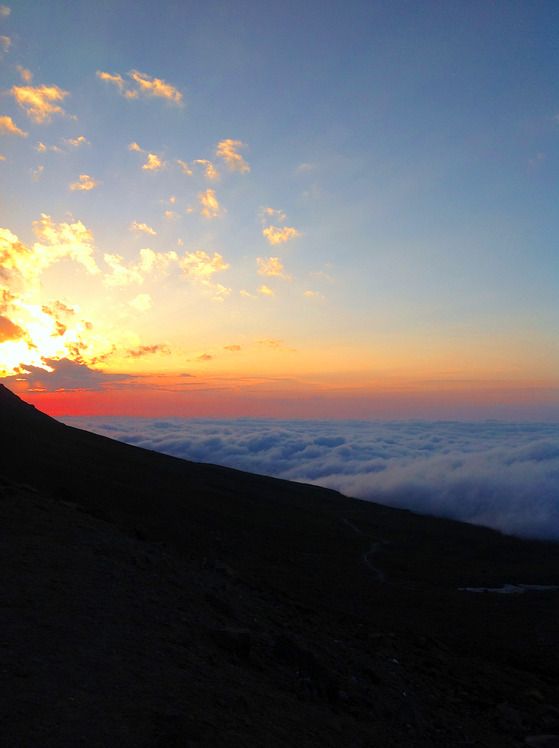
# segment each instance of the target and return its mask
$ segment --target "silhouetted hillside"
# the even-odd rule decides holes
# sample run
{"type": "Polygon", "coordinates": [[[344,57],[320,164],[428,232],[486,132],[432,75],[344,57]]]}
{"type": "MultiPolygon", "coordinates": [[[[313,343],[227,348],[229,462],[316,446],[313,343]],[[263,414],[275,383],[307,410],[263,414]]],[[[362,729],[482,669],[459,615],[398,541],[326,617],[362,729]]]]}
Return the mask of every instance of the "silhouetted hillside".
{"type": "Polygon", "coordinates": [[[559,549],[555,544],[507,538],[494,531],[348,499],[335,492],[168,457],[65,426],[32,408],[0,384],[1,638],[2,678],[1,744],[8,746],[362,746],[559,745],[558,643],[559,592],[530,590],[514,595],[469,592],[459,589],[517,584],[559,584],[559,549]]]}

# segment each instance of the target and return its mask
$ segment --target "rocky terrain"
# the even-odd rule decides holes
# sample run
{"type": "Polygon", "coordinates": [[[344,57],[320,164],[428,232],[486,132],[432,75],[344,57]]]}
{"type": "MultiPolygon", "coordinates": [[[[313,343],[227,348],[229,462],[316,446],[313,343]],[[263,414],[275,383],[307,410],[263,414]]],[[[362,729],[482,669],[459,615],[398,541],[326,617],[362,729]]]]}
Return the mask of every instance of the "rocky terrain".
{"type": "Polygon", "coordinates": [[[1,746],[186,746],[344,746],[559,746],[559,591],[528,589],[521,594],[475,593],[463,588],[499,588],[506,584],[559,585],[559,547],[550,543],[517,540],[487,529],[414,514],[348,498],[327,490],[174,459],[65,426],[29,406],[0,384],[0,676],[1,680],[0,741],[1,746]]]}

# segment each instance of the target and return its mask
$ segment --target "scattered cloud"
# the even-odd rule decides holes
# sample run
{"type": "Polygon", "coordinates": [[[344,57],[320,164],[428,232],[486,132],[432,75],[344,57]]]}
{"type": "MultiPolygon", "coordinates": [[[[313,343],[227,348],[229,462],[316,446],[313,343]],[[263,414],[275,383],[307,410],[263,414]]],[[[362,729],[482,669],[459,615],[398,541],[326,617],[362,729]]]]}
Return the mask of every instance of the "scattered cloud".
{"type": "Polygon", "coordinates": [[[310,290],[306,290],[303,295],[308,298],[313,298],[319,300],[324,301],[325,298],[324,295],[319,292],[310,290]]]}
{"type": "Polygon", "coordinates": [[[280,222],[284,222],[286,219],[286,215],[283,211],[267,207],[261,210],[261,216],[266,220],[272,218],[280,222]]]}
{"type": "Polygon", "coordinates": [[[126,267],[122,263],[123,258],[119,255],[106,253],[104,256],[105,263],[110,267],[112,272],[104,276],[103,283],[108,286],[124,287],[134,283],[142,284],[146,275],[154,270],[165,271],[171,263],[178,263],[178,256],[173,250],[166,253],[156,253],[147,247],[140,250],[140,259],[138,263],[129,263],[126,267]]]}
{"type": "Polygon", "coordinates": [[[70,185],[70,189],[74,191],[88,191],[93,189],[99,185],[99,181],[85,174],[79,175],[79,180],[70,185]]]}
{"type": "Polygon", "coordinates": [[[157,171],[162,169],[166,166],[166,162],[162,162],[159,157],[155,154],[148,153],[148,160],[142,167],[143,170],[157,171]]]}
{"type": "Polygon", "coordinates": [[[154,78],[146,74],[141,73],[135,70],[128,72],[129,77],[137,83],[141,92],[149,96],[157,97],[161,97],[181,106],[183,105],[182,94],[174,87],[166,82],[162,79],[154,78]]]}
{"type": "Polygon", "coordinates": [[[270,257],[268,258],[257,258],[258,274],[265,276],[282,278],[288,280],[292,280],[293,276],[284,273],[283,266],[279,257],[270,257]]]}
{"type": "Polygon", "coordinates": [[[63,139],[66,144],[72,147],[76,148],[82,145],[91,145],[90,141],[88,141],[84,136],[80,136],[74,139],[63,139]]]}
{"type": "Polygon", "coordinates": [[[134,349],[129,349],[127,352],[127,356],[134,358],[138,358],[150,355],[168,355],[172,352],[167,344],[157,344],[153,345],[144,345],[134,349]]]}
{"type": "Polygon", "coordinates": [[[129,143],[128,150],[140,152],[144,152],[143,149],[135,142],[129,143]]]}
{"type": "Polygon", "coordinates": [[[185,276],[204,283],[208,281],[214,273],[229,269],[229,264],[224,261],[221,254],[214,252],[213,258],[203,251],[199,250],[192,253],[187,252],[179,262],[179,264],[185,276]]]}
{"type": "Polygon", "coordinates": [[[214,165],[211,161],[203,159],[198,159],[194,161],[193,160],[193,164],[199,164],[204,166],[204,170],[205,177],[212,181],[217,181],[220,177],[219,173],[214,165]]]}
{"type": "Polygon", "coordinates": [[[241,346],[236,344],[231,344],[233,345],[228,345],[223,347],[223,349],[232,352],[237,352],[241,351],[241,346]]]}
{"type": "Polygon", "coordinates": [[[198,356],[196,360],[202,362],[206,361],[210,361],[214,359],[214,356],[210,354],[205,353],[198,356]]]}
{"type": "Polygon", "coordinates": [[[33,77],[33,75],[29,69],[24,68],[20,65],[17,65],[16,69],[19,72],[22,79],[25,83],[30,83],[33,77]]]}
{"type": "Polygon", "coordinates": [[[266,285],[262,285],[257,289],[257,293],[266,296],[270,296],[270,297],[275,295],[275,292],[267,286],[266,285]]]}
{"type": "Polygon", "coordinates": [[[44,170],[44,166],[43,165],[39,165],[37,169],[31,171],[32,177],[34,182],[38,181],[41,175],[44,170]]]}
{"type": "Polygon", "coordinates": [[[217,147],[216,155],[224,160],[230,170],[245,173],[250,171],[250,167],[244,160],[241,155],[236,151],[247,146],[240,141],[236,140],[227,139],[220,142],[217,147]]]}
{"type": "Polygon", "coordinates": [[[559,441],[555,424],[523,424],[496,422],[364,421],[317,420],[295,421],[264,419],[217,420],[213,419],[177,419],[165,425],[161,419],[107,418],[71,418],[68,423],[188,460],[215,463],[246,471],[333,488],[347,495],[425,514],[436,515],[492,527],[508,534],[559,541],[559,441]]]}
{"type": "Polygon", "coordinates": [[[223,302],[226,297],[231,293],[232,289],[223,285],[218,283],[214,285],[213,290],[214,295],[212,296],[213,300],[219,302],[223,302]]]}
{"type": "Polygon", "coordinates": [[[207,218],[211,219],[220,217],[223,213],[224,209],[220,207],[219,203],[215,195],[215,191],[211,189],[207,189],[207,190],[198,194],[198,198],[201,204],[200,213],[207,218]]]}
{"type": "Polygon", "coordinates": [[[190,175],[193,173],[188,164],[188,163],[183,161],[179,159],[177,159],[177,163],[182,167],[183,173],[190,175]]]}
{"type": "MultiPolygon", "coordinates": [[[[271,245],[277,245],[288,241],[301,235],[299,231],[292,227],[279,227],[272,225],[264,226],[263,233],[264,237],[268,240],[271,245]]],[[[262,209],[260,213],[263,219],[263,223],[265,224],[272,220],[282,223],[286,221],[287,217],[283,211],[274,209],[268,207],[262,209]]]]}
{"type": "Polygon", "coordinates": [[[0,134],[7,134],[16,135],[22,137],[27,137],[29,133],[22,130],[15,124],[10,116],[0,116],[0,134]]]}
{"type": "Polygon", "coordinates": [[[11,41],[10,37],[4,35],[0,35],[0,48],[1,52],[0,55],[0,59],[2,59],[3,55],[2,53],[6,53],[8,52],[11,45],[11,41]]]}
{"type": "Polygon", "coordinates": [[[299,231],[292,227],[280,227],[270,226],[263,229],[263,235],[268,240],[271,245],[277,245],[288,241],[301,235],[299,231]]]}
{"type": "Polygon", "coordinates": [[[1,5],[0,8],[0,17],[6,17],[10,15],[11,10],[8,6],[1,5]]]}
{"type": "Polygon", "coordinates": [[[126,75],[129,80],[125,80],[121,74],[112,74],[105,72],[97,71],[97,77],[104,81],[114,84],[122,95],[126,98],[131,99],[138,99],[140,95],[148,97],[162,98],[179,106],[184,106],[182,94],[173,86],[162,79],[152,77],[136,70],[131,70],[126,75]]]}
{"type": "Polygon", "coordinates": [[[57,102],[63,102],[70,92],[64,91],[55,85],[51,86],[42,85],[37,87],[25,86],[21,87],[17,86],[13,86],[10,92],[14,97],[19,106],[25,110],[29,118],[38,124],[48,123],[52,120],[52,116],[56,114],[63,116],[69,116],[65,111],[57,102]]]}
{"type": "Polygon", "coordinates": [[[134,220],[131,224],[129,228],[131,230],[143,232],[155,236],[157,232],[151,227],[145,223],[139,223],[134,220]]]}
{"type": "Polygon", "coordinates": [[[153,303],[151,298],[149,294],[138,294],[133,300],[129,302],[132,307],[139,311],[146,311],[152,307],[153,303]]]}

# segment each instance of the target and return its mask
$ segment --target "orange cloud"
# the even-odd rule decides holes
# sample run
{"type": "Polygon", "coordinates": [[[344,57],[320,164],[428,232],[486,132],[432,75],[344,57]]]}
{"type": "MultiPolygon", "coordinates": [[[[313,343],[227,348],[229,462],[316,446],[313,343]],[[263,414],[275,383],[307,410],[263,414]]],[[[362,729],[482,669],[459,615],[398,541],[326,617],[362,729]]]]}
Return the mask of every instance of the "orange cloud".
{"type": "Polygon", "coordinates": [[[180,106],[183,106],[182,98],[182,94],[170,84],[166,83],[163,79],[153,78],[147,75],[132,69],[128,74],[139,86],[141,92],[151,96],[164,98],[180,106]]]}
{"type": "Polygon", "coordinates": [[[149,170],[156,171],[160,170],[164,168],[167,162],[162,162],[159,157],[155,154],[148,153],[148,159],[147,163],[142,166],[142,170],[149,170]]]}
{"type": "Polygon", "coordinates": [[[229,139],[227,139],[220,142],[217,147],[216,155],[224,160],[230,170],[237,171],[244,173],[250,171],[250,167],[236,150],[247,146],[240,141],[229,139]]]}
{"type": "Polygon", "coordinates": [[[78,181],[70,185],[70,189],[74,191],[78,191],[82,190],[84,191],[88,191],[95,188],[100,182],[87,175],[83,174],[79,176],[78,181]]]}
{"type": "Polygon", "coordinates": [[[74,139],[64,139],[64,142],[73,147],[77,147],[81,145],[91,145],[91,144],[84,136],[80,136],[74,139]]]}
{"type": "Polygon", "coordinates": [[[140,152],[144,152],[136,142],[132,142],[128,147],[128,150],[140,152]]]}
{"type": "Polygon", "coordinates": [[[205,167],[205,177],[212,181],[217,181],[220,177],[219,173],[212,162],[208,160],[204,159],[198,159],[194,161],[193,160],[193,164],[199,164],[205,167]]]}
{"type": "Polygon", "coordinates": [[[188,163],[183,161],[179,159],[177,159],[177,163],[182,167],[183,171],[183,173],[190,175],[192,175],[192,170],[189,168],[188,163]]]}
{"type": "Polygon", "coordinates": [[[11,10],[8,6],[1,5],[0,8],[0,17],[6,17],[10,15],[11,10]]]}
{"type": "Polygon", "coordinates": [[[300,232],[292,227],[279,227],[271,226],[263,229],[263,234],[268,240],[271,245],[277,245],[288,241],[293,238],[301,236],[300,232]]]}
{"type": "Polygon", "coordinates": [[[215,273],[225,270],[229,268],[229,264],[224,261],[222,256],[218,253],[214,252],[213,258],[201,250],[199,250],[194,253],[185,253],[185,256],[180,260],[179,264],[185,276],[190,277],[198,281],[205,282],[215,273]]]}
{"type": "Polygon", "coordinates": [[[203,216],[210,219],[219,217],[223,212],[215,195],[215,191],[211,189],[207,189],[206,191],[198,194],[201,205],[200,211],[203,216]]]}
{"type": "Polygon", "coordinates": [[[3,343],[7,341],[14,341],[19,340],[25,337],[25,331],[17,324],[8,318],[0,314],[0,343],[3,343]]]}
{"type": "Polygon", "coordinates": [[[51,121],[53,115],[56,114],[66,116],[66,112],[56,102],[62,102],[70,92],[64,91],[55,85],[51,86],[43,85],[38,87],[25,86],[23,87],[13,86],[10,92],[14,97],[19,106],[26,110],[27,115],[37,124],[47,123],[51,121]]]}
{"type": "Polygon", "coordinates": [[[21,77],[24,82],[29,83],[30,83],[33,77],[33,76],[30,70],[24,68],[20,65],[17,65],[16,69],[20,74],[21,77]]]}
{"type": "Polygon", "coordinates": [[[182,95],[176,88],[162,79],[154,78],[148,75],[132,69],[127,75],[131,80],[126,82],[121,74],[112,74],[100,71],[97,71],[97,77],[103,80],[114,84],[125,98],[132,99],[138,99],[140,94],[147,95],[145,96],[163,98],[179,106],[183,106],[182,95]]]}
{"type": "Polygon", "coordinates": [[[0,134],[9,134],[16,135],[22,137],[27,137],[29,133],[23,131],[19,128],[15,124],[10,116],[0,116],[0,134]]]}
{"type": "Polygon", "coordinates": [[[130,226],[130,230],[140,231],[152,235],[156,235],[157,232],[151,227],[145,223],[139,223],[134,220],[130,226]]]}
{"type": "Polygon", "coordinates": [[[273,296],[275,295],[274,291],[265,285],[261,285],[257,291],[259,294],[267,296],[273,296]]]}
{"type": "Polygon", "coordinates": [[[232,345],[228,345],[223,347],[223,349],[232,352],[237,352],[241,351],[241,346],[239,345],[234,344],[232,345]]]}
{"type": "Polygon", "coordinates": [[[282,264],[279,257],[270,257],[267,259],[261,258],[257,258],[258,270],[258,274],[270,277],[279,277],[287,280],[291,280],[292,276],[284,273],[282,264]]]}

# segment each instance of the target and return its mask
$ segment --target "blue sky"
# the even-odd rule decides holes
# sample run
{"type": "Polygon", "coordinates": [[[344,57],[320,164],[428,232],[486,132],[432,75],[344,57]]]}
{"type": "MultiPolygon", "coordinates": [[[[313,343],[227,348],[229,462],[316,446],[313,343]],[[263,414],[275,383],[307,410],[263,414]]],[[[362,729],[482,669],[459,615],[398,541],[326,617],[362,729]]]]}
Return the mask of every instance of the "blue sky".
{"type": "Polygon", "coordinates": [[[173,409],[194,407],[177,377],[188,375],[217,405],[206,414],[251,415],[253,402],[267,415],[296,414],[310,392],[324,398],[324,415],[347,416],[380,392],[406,392],[399,414],[414,416],[412,393],[453,388],[456,406],[484,389],[484,402],[517,403],[557,406],[558,349],[557,195],[559,112],[557,96],[559,8],[555,2],[205,2],[40,2],[21,0],[0,15],[2,90],[0,121],[0,226],[6,229],[2,280],[14,298],[1,309],[0,346],[7,383],[42,394],[42,403],[64,413],[63,400],[48,400],[49,392],[68,391],[68,413],[110,410],[107,392],[125,377],[156,409],[163,381],[177,393],[173,409]],[[58,86],[60,111],[37,116],[14,91],[58,86]],[[160,275],[140,263],[140,250],[150,248],[160,275]],[[40,272],[29,271],[32,252],[41,254],[40,272]],[[120,277],[106,255],[119,256],[120,277]],[[219,172],[219,180],[208,177],[208,163],[219,172]],[[292,403],[279,411],[273,400],[292,403]],[[243,394],[234,408],[232,392],[243,394]]]}

